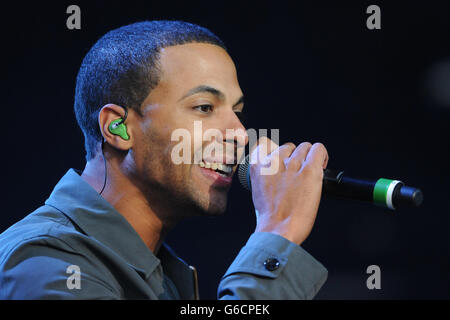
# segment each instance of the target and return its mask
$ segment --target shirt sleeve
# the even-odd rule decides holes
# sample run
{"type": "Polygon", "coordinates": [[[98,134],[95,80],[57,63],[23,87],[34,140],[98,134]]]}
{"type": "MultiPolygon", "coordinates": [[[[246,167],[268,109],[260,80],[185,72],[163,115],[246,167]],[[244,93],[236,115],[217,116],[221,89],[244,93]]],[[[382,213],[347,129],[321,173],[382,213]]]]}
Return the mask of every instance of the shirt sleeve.
{"type": "Polygon", "coordinates": [[[278,235],[266,232],[257,232],[252,234],[246,244],[241,250],[222,278],[218,290],[218,298],[226,300],[237,299],[241,300],[300,299],[312,299],[326,281],[328,273],[324,266],[314,258],[300,246],[278,235]]]}
{"type": "Polygon", "coordinates": [[[0,299],[7,299],[33,300],[48,299],[119,299],[119,294],[108,283],[105,278],[87,258],[74,251],[71,247],[59,239],[48,237],[41,237],[21,244],[14,249],[0,265],[0,299]]]}

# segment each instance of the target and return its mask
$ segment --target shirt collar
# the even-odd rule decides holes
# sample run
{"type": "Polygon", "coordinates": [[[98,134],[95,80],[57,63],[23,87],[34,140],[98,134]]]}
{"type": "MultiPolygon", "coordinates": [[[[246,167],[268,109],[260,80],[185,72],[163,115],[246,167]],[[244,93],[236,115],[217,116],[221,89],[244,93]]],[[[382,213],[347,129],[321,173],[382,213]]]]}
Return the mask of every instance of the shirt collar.
{"type": "MultiPolygon", "coordinates": [[[[126,261],[132,267],[146,279],[156,268],[161,262],[145,244],[135,230],[121,214],[80,176],[77,170],[70,168],[57,184],[45,204],[53,206],[69,217],[83,232],[99,241],[113,250],[126,261]]],[[[164,252],[163,256],[171,262],[179,259],[163,245],[160,250],[164,252]],[[173,258],[167,258],[168,253],[173,258]]],[[[184,267],[189,270],[188,266],[184,267]]]]}

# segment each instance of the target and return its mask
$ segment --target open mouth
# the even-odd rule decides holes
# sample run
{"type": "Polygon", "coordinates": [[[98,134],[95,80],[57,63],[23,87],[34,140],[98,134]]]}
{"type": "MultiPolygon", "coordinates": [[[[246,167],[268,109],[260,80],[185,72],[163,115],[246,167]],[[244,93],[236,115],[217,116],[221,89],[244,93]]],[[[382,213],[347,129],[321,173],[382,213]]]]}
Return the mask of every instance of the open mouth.
{"type": "Polygon", "coordinates": [[[217,173],[224,177],[231,177],[233,173],[233,165],[231,165],[220,163],[215,163],[207,162],[202,160],[198,165],[202,168],[208,169],[217,173]]]}

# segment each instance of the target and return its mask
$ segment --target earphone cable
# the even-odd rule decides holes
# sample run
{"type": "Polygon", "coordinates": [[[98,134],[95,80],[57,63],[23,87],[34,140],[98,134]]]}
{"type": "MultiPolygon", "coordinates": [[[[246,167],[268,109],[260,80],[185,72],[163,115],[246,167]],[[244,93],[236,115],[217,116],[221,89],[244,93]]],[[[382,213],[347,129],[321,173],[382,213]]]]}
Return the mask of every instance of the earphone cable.
{"type": "MultiPolygon", "coordinates": [[[[104,161],[105,173],[104,177],[104,181],[103,186],[99,194],[101,195],[105,188],[107,179],[107,166],[106,159],[104,153],[104,139],[102,138],[101,146],[101,150],[104,161]]],[[[120,124],[124,123],[127,118],[128,114],[128,111],[126,107],[123,107],[125,114],[122,118],[120,122],[117,123],[120,124]]]]}
{"type": "Polygon", "coordinates": [[[102,138],[101,148],[102,154],[104,161],[105,173],[104,177],[104,181],[103,186],[99,194],[101,195],[104,190],[105,186],[106,186],[107,174],[107,167],[106,160],[103,149],[104,145],[104,141],[102,138]]]}

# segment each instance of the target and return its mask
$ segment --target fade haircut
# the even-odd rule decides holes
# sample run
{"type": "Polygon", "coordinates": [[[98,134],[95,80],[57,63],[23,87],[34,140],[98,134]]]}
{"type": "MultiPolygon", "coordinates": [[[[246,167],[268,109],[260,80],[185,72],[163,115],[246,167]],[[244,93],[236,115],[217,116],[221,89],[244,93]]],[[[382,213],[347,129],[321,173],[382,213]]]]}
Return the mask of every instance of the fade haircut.
{"type": "Polygon", "coordinates": [[[110,103],[133,109],[142,117],[141,106],[152,89],[156,87],[160,79],[159,58],[160,49],[167,47],[189,43],[207,43],[219,46],[226,50],[224,43],[214,34],[206,28],[186,22],[161,20],[140,22],[121,27],[107,33],[96,42],[86,55],[83,60],[77,76],[75,93],[74,110],[78,124],[83,132],[85,139],[86,162],[95,157],[97,144],[102,141],[102,137],[98,122],[99,111],[105,105],[110,103]]]}

